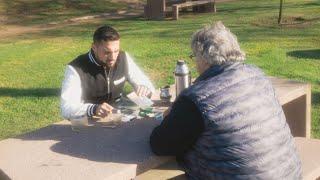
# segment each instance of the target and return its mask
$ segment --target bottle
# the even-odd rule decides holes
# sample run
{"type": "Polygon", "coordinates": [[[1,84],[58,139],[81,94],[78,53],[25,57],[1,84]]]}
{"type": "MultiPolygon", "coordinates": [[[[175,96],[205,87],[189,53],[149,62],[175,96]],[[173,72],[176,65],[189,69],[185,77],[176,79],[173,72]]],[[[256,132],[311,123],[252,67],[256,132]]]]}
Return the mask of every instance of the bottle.
{"type": "Polygon", "coordinates": [[[168,85],[165,86],[160,88],[160,98],[162,101],[162,102],[166,103],[170,102],[171,97],[172,97],[170,93],[170,86],[168,85]]]}
{"type": "Polygon", "coordinates": [[[175,78],[176,96],[177,97],[184,89],[189,87],[191,82],[191,77],[190,72],[186,64],[183,60],[178,60],[176,66],[174,74],[175,78]]]}

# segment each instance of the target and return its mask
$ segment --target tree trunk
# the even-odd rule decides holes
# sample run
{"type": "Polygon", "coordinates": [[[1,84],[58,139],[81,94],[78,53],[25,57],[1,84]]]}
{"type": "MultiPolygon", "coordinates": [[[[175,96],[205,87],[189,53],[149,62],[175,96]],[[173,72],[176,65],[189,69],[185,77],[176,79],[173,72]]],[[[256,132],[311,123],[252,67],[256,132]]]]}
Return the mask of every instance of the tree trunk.
{"type": "Polygon", "coordinates": [[[281,24],[282,19],[282,15],[283,3],[284,0],[280,0],[280,6],[279,11],[278,24],[281,24]]]}

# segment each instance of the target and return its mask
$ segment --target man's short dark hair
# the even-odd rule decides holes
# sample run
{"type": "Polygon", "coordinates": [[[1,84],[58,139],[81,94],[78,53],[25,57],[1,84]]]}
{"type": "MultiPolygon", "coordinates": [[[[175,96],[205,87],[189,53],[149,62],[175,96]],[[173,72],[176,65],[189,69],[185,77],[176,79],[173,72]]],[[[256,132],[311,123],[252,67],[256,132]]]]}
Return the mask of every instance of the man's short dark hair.
{"type": "Polygon", "coordinates": [[[95,43],[103,41],[115,41],[120,39],[120,35],[119,34],[115,29],[110,26],[106,25],[99,27],[94,33],[93,38],[93,42],[95,43]]]}

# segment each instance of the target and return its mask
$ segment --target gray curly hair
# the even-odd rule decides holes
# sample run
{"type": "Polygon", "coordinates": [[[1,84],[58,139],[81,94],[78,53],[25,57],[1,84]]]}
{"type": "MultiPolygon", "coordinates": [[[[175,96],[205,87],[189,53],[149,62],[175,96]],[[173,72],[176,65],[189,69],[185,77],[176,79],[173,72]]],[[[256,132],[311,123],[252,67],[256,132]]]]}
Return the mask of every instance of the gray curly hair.
{"type": "Polygon", "coordinates": [[[221,21],[220,21],[215,24],[208,26],[194,33],[192,37],[191,47],[193,52],[195,56],[207,61],[208,64],[213,65],[219,65],[231,62],[240,62],[245,60],[245,53],[241,50],[236,37],[233,33],[231,33],[229,29],[225,27],[221,21]]]}

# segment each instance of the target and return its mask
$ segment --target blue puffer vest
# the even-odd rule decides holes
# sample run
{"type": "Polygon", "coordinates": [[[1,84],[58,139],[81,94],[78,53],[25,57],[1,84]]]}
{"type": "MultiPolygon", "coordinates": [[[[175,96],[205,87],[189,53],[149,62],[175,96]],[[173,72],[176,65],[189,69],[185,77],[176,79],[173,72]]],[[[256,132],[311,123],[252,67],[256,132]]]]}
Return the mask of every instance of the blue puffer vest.
{"type": "Polygon", "coordinates": [[[194,102],[202,114],[204,121],[204,131],[190,151],[185,154],[183,165],[189,179],[199,179],[203,180],[212,179],[219,179],[223,180],[228,179],[263,179],[268,180],[301,179],[301,163],[297,153],[292,135],[288,126],[281,106],[275,97],[275,93],[271,83],[265,75],[256,67],[239,63],[221,66],[214,66],[209,69],[198,78],[194,85],[182,92],[180,96],[185,96],[194,102]]]}

